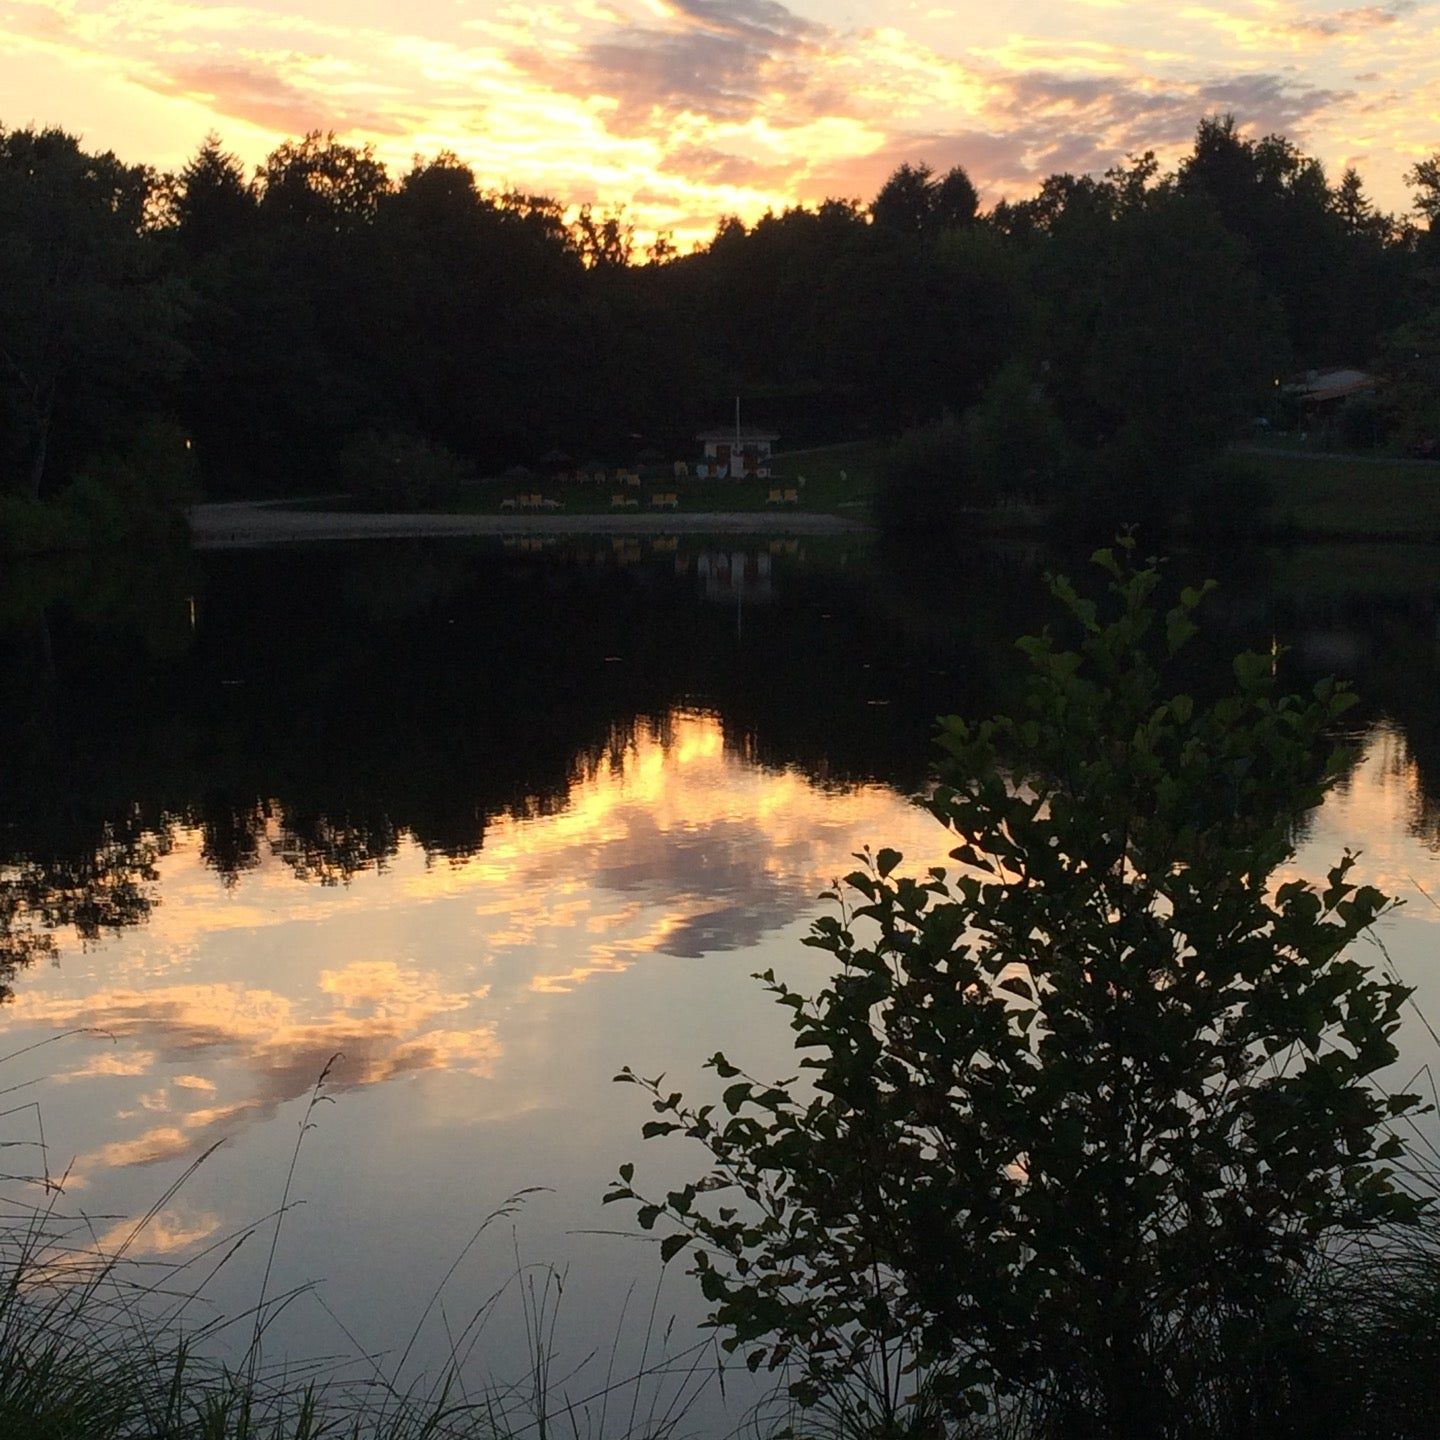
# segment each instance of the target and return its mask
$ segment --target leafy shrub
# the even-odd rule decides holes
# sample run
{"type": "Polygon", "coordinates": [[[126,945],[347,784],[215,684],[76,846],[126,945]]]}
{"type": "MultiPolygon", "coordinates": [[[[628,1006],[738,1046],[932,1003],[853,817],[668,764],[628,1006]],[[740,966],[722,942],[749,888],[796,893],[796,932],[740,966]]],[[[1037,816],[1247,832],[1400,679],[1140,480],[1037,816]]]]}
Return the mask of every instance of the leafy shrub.
{"type": "Polygon", "coordinates": [[[362,502],[387,510],[412,511],[453,499],[469,473],[468,467],[446,448],[419,437],[398,432],[368,432],[356,437],[342,452],[339,463],[341,484],[362,502]]]}
{"type": "Polygon", "coordinates": [[[45,554],[84,548],[85,539],[73,515],[58,506],[10,496],[0,496],[0,555],[45,554]]]}
{"type": "Polygon", "coordinates": [[[1134,432],[1127,432],[1102,448],[1072,449],[1059,481],[1058,504],[1052,517],[1056,533],[1071,540],[1099,542],[1129,525],[1155,535],[1166,533],[1185,502],[1188,485],[1186,475],[1194,470],[1195,462],[1177,464],[1173,457],[1153,453],[1134,432]]]}
{"type": "Polygon", "coordinates": [[[1275,391],[1274,408],[1276,427],[1280,433],[1287,434],[1300,430],[1305,424],[1306,419],[1303,405],[1297,391],[1287,388],[1281,388],[1275,391]]]}
{"type": "Polygon", "coordinates": [[[1357,393],[1344,401],[1336,418],[1337,439],[1344,446],[1357,449],[1369,449],[1378,446],[1383,440],[1382,410],[1377,397],[1370,393],[1357,393]]]}
{"type": "Polygon", "coordinates": [[[955,869],[905,877],[895,850],[866,854],[808,940],[836,963],[834,981],[813,998],[762,976],[790,1017],[808,1084],[756,1082],[721,1054],[708,1063],[728,1083],[721,1104],[693,1105],[626,1071],[654,1097],[647,1137],[682,1132],[705,1147],[710,1169],[660,1200],[642,1200],[628,1164],[608,1199],[638,1201],[642,1228],[666,1221],[665,1258],[687,1250],[713,1320],[754,1367],[784,1368],[800,1404],[828,1404],[860,1433],[957,1433],[992,1400],[1036,1435],[1082,1440],[1303,1435],[1317,1363],[1299,1297],[1333,1239],[1411,1226],[1422,1209],[1387,1168],[1402,1152],[1390,1122],[1416,1109],[1415,1096],[1384,1096],[1371,1079],[1391,1062],[1405,989],[1370,972],[1348,950],[1389,904],[1375,888],[1355,885],[1347,852],[1320,885],[1279,879],[1303,817],[1341,770],[1326,735],[1353,697],[1328,680],[1308,698],[1277,695],[1269,656],[1237,657],[1234,692],[1208,705],[1164,685],[1164,673],[1193,632],[1203,592],[1189,591],[1163,616],[1151,603],[1159,573],[1131,567],[1129,542],[1095,557],[1110,578],[1105,611],[1058,578],[1051,585],[1080,641],[1064,651],[1048,633],[1021,642],[1032,672],[1024,711],[974,726],[954,717],[941,722],[947,761],[928,808],[956,836],[955,869]]]}
{"type": "Polygon", "coordinates": [[[1415,384],[1394,387],[1386,398],[1386,433],[1401,452],[1434,458],[1434,449],[1440,438],[1440,396],[1435,390],[1415,384]]]}
{"type": "Polygon", "coordinates": [[[964,430],[975,467],[996,495],[1036,500],[1053,494],[1068,452],[1063,428],[1043,390],[1024,367],[1014,363],[1004,366],[964,418],[964,430]]]}
{"type": "Polygon", "coordinates": [[[162,543],[183,533],[183,508],[196,497],[194,455],[181,428],[166,422],[152,422],[142,426],[121,452],[88,460],[73,482],[60,493],[57,503],[76,517],[78,524],[94,545],[115,545],[123,543],[162,543]]]}
{"type": "Polygon", "coordinates": [[[193,457],[182,430],[167,422],[148,422],[139,428],[122,451],[87,459],[75,477],[51,502],[0,498],[0,552],[37,554],[136,545],[172,544],[184,536],[183,508],[195,495],[193,457]]]}
{"type": "Polygon", "coordinates": [[[955,537],[962,528],[965,509],[993,503],[996,492],[991,480],[975,466],[963,426],[952,417],[929,426],[906,432],[885,457],[880,466],[874,508],[877,521],[886,534],[911,540],[941,541],[955,537]]]}

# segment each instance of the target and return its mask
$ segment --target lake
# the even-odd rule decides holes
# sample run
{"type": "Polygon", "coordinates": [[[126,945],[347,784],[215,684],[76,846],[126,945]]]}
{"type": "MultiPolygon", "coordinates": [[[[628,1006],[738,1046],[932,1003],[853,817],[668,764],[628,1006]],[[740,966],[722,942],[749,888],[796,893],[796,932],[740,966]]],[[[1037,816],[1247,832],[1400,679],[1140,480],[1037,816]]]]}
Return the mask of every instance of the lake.
{"type": "MultiPolygon", "coordinates": [[[[594,542],[413,542],[199,554],[166,562],[15,566],[0,576],[0,935],[9,1171],[66,1178],[59,1206],[115,1246],[156,1206],[128,1253],[189,1266],[198,1284],[240,1234],[280,1206],[301,1122],[307,1120],[268,1295],[317,1282],[285,1308],[268,1345],[272,1356],[386,1352],[393,1367],[423,1315],[407,1375],[471,1348],[479,1369],[524,1376],[535,1329],[558,1312],[554,1349],[572,1401],[693,1344],[699,1307],[683,1275],[662,1276],[653,1243],[625,1233],[634,1217],[598,1203],[618,1164],[634,1159],[650,1189],[690,1174],[701,1158],[680,1145],[641,1144],[644,1098],[610,1080],[626,1064],[697,1094],[716,1087],[700,1064],[719,1048],[762,1076],[794,1073],[785,1022],[750,975],[770,967],[802,986],[822,983],[822,957],[801,945],[824,889],[861,846],[895,845],[915,869],[944,860],[949,838],[910,798],[925,785],[937,713],[983,714],[1006,703],[1022,672],[1013,639],[1045,622],[1044,555],[1033,547],[995,548],[939,568],[877,553],[862,539],[730,542],[613,538],[594,542]],[[487,1216],[525,1189],[534,1192],[467,1246],[487,1216]],[[483,1328],[464,1327],[502,1289],[483,1328]],[[325,1104],[307,1108],[326,1066],[325,1104]],[[171,1194],[190,1163],[221,1145],[171,1194]]],[[[1359,874],[1409,902],[1380,936],[1424,1013],[1440,1018],[1435,947],[1440,891],[1440,554],[1420,548],[1336,548],[1176,560],[1177,576],[1222,575],[1205,643],[1189,664],[1198,691],[1217,685],[1237,648],[1270,649],[1295,685],[1339,672],[1360,688],[1354,767],[1310,822],[1294,870],[1316,877],[1349,845],[1363,852],[1359,874]]],[[[195,1317],[241,1312],[257,1298],[273,1221],[222,1267],[195,1317]]],[[[1434,1057],[1420,1022],[1408,1027],[1400,1082],[1434,1057]]],[[[648,1385],[643,1404],[669,1404],[704,1375],[648,1385]]],[[[734,1383],[693,1403],[733,1411],[755,1393],[734,1383]]]]}

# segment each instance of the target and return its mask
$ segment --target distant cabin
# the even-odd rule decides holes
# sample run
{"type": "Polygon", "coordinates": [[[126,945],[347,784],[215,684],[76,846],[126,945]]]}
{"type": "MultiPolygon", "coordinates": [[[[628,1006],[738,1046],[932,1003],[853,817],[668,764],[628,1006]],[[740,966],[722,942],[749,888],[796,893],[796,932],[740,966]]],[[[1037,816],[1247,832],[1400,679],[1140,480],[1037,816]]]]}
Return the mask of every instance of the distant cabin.
{"type": "Polygon", "coordinates": [[[1284,387],[1285,392],[1294,397],[1304,412],[1322,414],[1329,412],[1351,396],[1375,389],[1378,383],[1377,376],[1352,368],[1326,370],[1311,370],[1292,378],[1284,387]]]}
{"type": "Polygon", "coordinates": [[[703,459],[697,463],[696,473],[704,478],[769,478],[773,444],[780,438],[777,433],[756,428],[731,426],[702,431],[696,437],[703,447],[703,459]]]}

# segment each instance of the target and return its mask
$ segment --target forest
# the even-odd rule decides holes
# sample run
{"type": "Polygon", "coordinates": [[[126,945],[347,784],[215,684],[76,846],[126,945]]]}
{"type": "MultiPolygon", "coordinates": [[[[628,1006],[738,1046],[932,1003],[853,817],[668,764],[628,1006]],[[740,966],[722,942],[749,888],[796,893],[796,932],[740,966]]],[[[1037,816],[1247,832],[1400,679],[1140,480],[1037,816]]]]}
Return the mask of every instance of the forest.
{"type": "Polygon", "coordinates": [[[333,489],[337,469],[394,462],[485,476],[559,450],[581,462],[626,463],[645,451],[688,456],[696,429],[724,421],[742,396],[747,420],[779,431],[784,449],[911,432],[911,471],[925,476],[938,452],[944,487],[975,498],[1064,496],[1133,519],[1227,480],[1221,450],[1250,427],[1284,424],[1282,378],[1313,367],[1362,366],[1383,377],[1383,389],[1353,401],[1339,423],[1360,442],[1423,453],[1440,432],[1440,154],[1411,168],[1412,216],[1380,212],[1353,169],[1332,181],[1321,163],[1281,136],[1251,137],[1231,115],[1202,118],[1191,149],[1168,174],[1148,152],[1100,175],[1051,175],[1033,197],[983,208],[966,171],[902,165],[869,202],[842,198],[767,214],[751,225],[729,215],[688,255],[663,234],[641,248],[628,215],[541,195],[485,192],[462,161],[444,152],[393,176],[371,150],[317,131],[279,145],[252,174],[213,134],[177,174],[125,162],[57,129],[0,129],[0,490],[8,505],[69,495],[113,522],[184,493],[217,498],[333,489]]]}
{"type": "Polygon", "coordinates": [[[310,1212],[375,1284],[375,1317],[400,1314],[376,1260],[458,1217],[469,1239],[422,1311],[475,1348],[490,1300],[454,1333],[440,1293],[489,1224],[552,1180],[542,1171],[471,1229],[510,1144],[528,1167],[561,1150],[605,1157],[602,1108],[533,1083],[542,1066],[590,1093],[602,1075],[585,1030],[668,1046],[667,1075],[694,1059],[697,1010],[731,1032],[702,1067],[725,1088],[693,1102],[623,1061],[641,1138],[689,1144],[694,1168],[618,1162],[604,1197],[695,1283],[718,1339],[713,1373],[764,1372],[789,1407],[710,1432],[685,1418],[585,1432],[661,1440],[686,1432],[897,1440],[1419,1440],[1440,1415],[1440,1157],[1412,1044],[1438,1035],[1417,1003],[1434,940],[1388,927],[1396,902],[1363,880],[1355,838],[1420,896],[1440,825],[1435,551],[1421,544],[1180,548],[1173,571],[1136,548],[1178,515],[1253,530],[1257,491],[1236,453],[1311,424],[1293,381],[1309,370],[1361,368],[1378,381],[1325,416],[1326,443],[1402,457],[1426,489],[1440,435],[1440,152],[1411,166],[1412,213],[1392,216],[1288,140],[1212,115],[1169,171],[1150,152],[986,206],[965,170],[902,164],[874,195],[718,223],[689,254],[617,211],[484,187],[449,153],[392,174],[371,149],[312,131],[249,168],[212,136],[176,174],[128,163],[58,129],[0,129],[0,549],[96,552],[0,568],[0,1004],[21,1021],[10,1059],[82,1034],[101,1062],[51,1074],[47,1106],[95,1080],[90,1173],[52,1170],[38,1122],[40,1207],[14,1206],[0,1309],[0,1437],[540,1436],[560,1413],[582,1433],[543,1307],[523,1311],[535,1383],[466,1392],[456,1340],[432,1393],[398,1383],[416,1340],[347,1390],[327,1303],[323,1360],[283,1359],[272,1319],[313,1289],[273,1265],[311,1117],[346,1085],[315,998],[344,1010],[356,1069],[409,1098],[361,1111],[310,1212]],[[736,400],[790,452],[862,440],[884,455],[873,515],[885,529],[932,535],[981,508],[1047,509],[1119,533],[1072,584],[1035,542],[894,561],[866,536],[766,537],[753,596],[705,577],[748,573],[739,537],[603,536],[548,550],[446,541],[186,552],[184,502],[378,489],[393,471],[412,500],[561,454],[607,466],[694,453],[696,432],[729,419],[736,400]],[[801,832],[852,847],[842,795],[884,789],[894,824],[918,789],[953,868],[867,846],[808,931],[814,994],[772,969],[755,977],[783,1011],[785,1081],[755,1080],[760,1032],[692,960],[783,956],[809,901],[801,832]],[[274,1207],[232,1223],[257,1151],[239,1153],[212,1227],[119,1261],[212,1151],[202,1151],[109,1256],[113,1172],[175,1160],[212,1131],[266,1124],[311,1087],[274,1207]],[[734,796],[705,781],[696,814],[638,783],[637,736],[668,766],[677,717],[706,716],[734,796]],[[262,1269],[234,1353],[204,1351],[238,1312],[187,1330],[200,1288],[252,1233],[262,1269]],[[528,871],[504,834],[555,817],[570,833],[528,871]],[[510,1085],[427,1108],[418,1049],[438,1077],[510,1085]],[[400,1129],[444,1138],[451,1173],[385,1146],[400,1129]],[[583,800],[602,769],[626,792],[621,822],[583,800]],[[325,887],[345,931],[290,905],[304,885],[325,887]],[[752,824],[758,773],[777,781],[777,827],[752,824]],[[496,1394],[533,1396],[533,1419],[496,1421],[496,1394]],[[558,1002],[508,1031],[520,990],[558,1002]],[[338,1229],[373,1190],[380,1230],[338,1229]],[[414,1038],[391,1018],[413,1004],[428,1029],[414,1038]]]}

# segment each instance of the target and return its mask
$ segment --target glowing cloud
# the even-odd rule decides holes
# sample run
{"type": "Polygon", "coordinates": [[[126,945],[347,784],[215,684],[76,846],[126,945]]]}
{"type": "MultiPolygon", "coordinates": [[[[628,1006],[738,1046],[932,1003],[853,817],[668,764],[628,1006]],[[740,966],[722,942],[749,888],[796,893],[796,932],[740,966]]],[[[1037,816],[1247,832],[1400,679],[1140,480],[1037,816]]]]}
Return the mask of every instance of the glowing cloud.
{"type": "Polygon", "coordinates": [[[966,164],[990,200],[1027,191],[1053,169],[1103,167],[1144,146],[1174,159],[1202,113],[1228,109],[1257,130],[1282,129],[1337,167],[1363,154],[1370,188],[1386,205],[1404,204],[1401,170],[1440,143],[1440,50],[1431,0],[1339,5],[1322,0],[1250,0],[1171,7],[1096,0],[1070,5],[896,7],[870,0],[842,8],[833,0],[601,0],[531,6],[484,0],[462,12],[437,0],[372,0],[352,14],[336,0],[186,4],[176,0],[0,0],[0,121],[61,123],[135,158],[177,165],[212,125],[252,162],[282,137],[315,127],[374,142],[394,167],[446,145],[472,163],[485,184],[513,184],[575,202],[628,203],[644,230],[671,225],[698,238],[726,211],[753,217],[768,207],[833,195],[867,197],[900,160],[966,164]]]}
{"type": "Polygon", "coordinates": [[[685,961],[750,947],[815,910],[816,896],[870,838],[900,844],[915,865],[944,862],[951,841],[932,819],[885,787],[822,788],[795,771],[761,769],[735,753],[714,715],[678,711],[576,774],[566,806],[543,817],[497,816],[480,852],[454,864],[432,865],[408,837],[386,870],[364,872],[348,890],[308,883],[274,856],[227,887],[204,863],[200,833],[185,831],[158,865],[159,904],[149,925],[108,946],[100,980],[67,965],[75,939],[60,935],[60,968],[32,973],[5,1012],[12,1030],[39,1035],[83,1028],[108,1037],[107,1049],[62,1077],[78,1103],[121,1122],[77,1158],[68,1185],[78,1189],[103,1171],[181,1161],[271,1118],[283,1106],[307,1095],[328,1065],[331,1091],[357,1090],[435,1073],[484,1081],[524,1071],[523,1088],[534,1091],[533,1054],[510,1059],[511,1031],[583,987],[663,955],[685,961]],[[256,954],[280,957],[270,972],[255,969],[256,954]]]}

